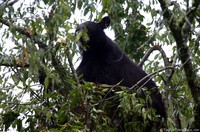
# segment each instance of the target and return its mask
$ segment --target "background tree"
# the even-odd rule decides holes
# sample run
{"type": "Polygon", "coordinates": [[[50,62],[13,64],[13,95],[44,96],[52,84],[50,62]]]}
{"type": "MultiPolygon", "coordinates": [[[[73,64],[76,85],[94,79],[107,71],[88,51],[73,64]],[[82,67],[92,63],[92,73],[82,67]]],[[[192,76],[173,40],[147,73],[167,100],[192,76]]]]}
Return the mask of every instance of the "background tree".
{"type": "MultiPolygon", "coordinates": [[[[100,20],[102,16],[109,15],[112,20],[111,29],[115,34],[115,39],[126,53],[148,72],[152,74],[162,93],[165,100],[168,113],[168,119],[167,124],[169,130],[184,129],[194,129],[200,132],[200,72],[199,68],[200,62],[200,48],[199,44],[200,36],[199,31],[200,21],[199,19],[200,5],[200,0],[182,0],[177,2],[168,0],[149,0],[144,1],[138,0],[103,0],[87,1],[60,0],[24,1],[20,0],[6,1],[1,1],[0,8],[0,25],[1,29],[0,52],[0,111],[0,130],[6,130],[13,127],[19,131],[52,130],[109,130],[113,131],[116,130],[111,121],[105,114],[108,106],[111,106],[115,97],[108,102],[105,98],[110,90],[114,90],[114,86],[97,86],[91,83],[79,84],[79,79],[75,72],[74,64],[77,65],[78,45],[77,38],[75,38],[74,33],[77,23],[87,20],[100,20]]],[[[121,88],[116,91],[116,95],[120,98],[120,105],[121,113],[124,117],[128,117],[131,112],[137,111],[146,119],[152,120],[153,116],[151,112],[142,110],[141,105],[136,100],[135,96],[121,88]]],[[[141,129],[136,120],[134,120],[130,126],[136,126],[141,129]]]]}

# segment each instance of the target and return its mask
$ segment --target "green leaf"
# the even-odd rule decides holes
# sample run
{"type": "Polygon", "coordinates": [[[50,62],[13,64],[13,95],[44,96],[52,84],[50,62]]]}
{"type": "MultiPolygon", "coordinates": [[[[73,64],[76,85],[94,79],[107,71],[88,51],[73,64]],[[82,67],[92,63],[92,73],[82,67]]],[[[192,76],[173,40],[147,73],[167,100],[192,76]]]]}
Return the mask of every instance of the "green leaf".
{"type": "Polygon", "coordinates": [[[7,130],[10,126],[17,118],[19,115],[20,114],[12,111],[10,111],[8,112],[3,114],[3,123],[5,126],[5,130],[7,130]]]}
{"type": "Polygon", "coordinates": [[[8,106],[5,104],[0,104],[0,108],[4,108],[8,106]]]}

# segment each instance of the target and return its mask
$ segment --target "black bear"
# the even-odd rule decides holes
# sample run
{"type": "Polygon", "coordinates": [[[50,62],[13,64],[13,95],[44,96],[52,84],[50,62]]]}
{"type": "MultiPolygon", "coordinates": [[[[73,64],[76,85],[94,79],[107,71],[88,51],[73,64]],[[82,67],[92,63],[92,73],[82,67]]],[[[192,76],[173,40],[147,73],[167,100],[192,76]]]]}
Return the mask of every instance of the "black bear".
{"type": "MultiPolygon", "coordinates": [[[[81,44],[85,47],[82,51],[82,60],[77,70],[78,75],[82,75],[82,78],[86,81],[97,83],[104,84],[114,85],[120,82],[120,86],[125,86],[129,88],[148,75],[130,59],[118,46],[118,45],[107,36],[106,35],[103,30],[109,26],[111,21],[109,17],[104,17],[99,23],[88,21],[81,24],[77,27],[76,32],[81,32],[83,31],[87,33],[87,35],[81,35],[80,40],[81,44]]],[[[162,98],[162,97],[155,83],[151,79],[147,78],[140,82],[139,86],[147,87],[149,89],[155,88],[151,94],[152,102],[152,106],[156,109],[156,113],[162,117],[166,118],[166,112],[162,98]]]]}

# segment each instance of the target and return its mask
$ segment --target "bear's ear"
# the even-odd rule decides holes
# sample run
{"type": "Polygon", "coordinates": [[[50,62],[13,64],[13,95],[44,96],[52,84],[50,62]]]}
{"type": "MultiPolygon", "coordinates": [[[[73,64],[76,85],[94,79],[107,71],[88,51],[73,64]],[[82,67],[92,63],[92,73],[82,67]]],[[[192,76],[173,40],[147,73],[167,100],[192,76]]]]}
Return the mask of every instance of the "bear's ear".
{"type": "Polygon", "coordinates": [[[105,17],[98,23],[101,28],[103,29],[107,28],[110,24],[110,20],[111,21],[109,17],[107,16],[105,17]]]}

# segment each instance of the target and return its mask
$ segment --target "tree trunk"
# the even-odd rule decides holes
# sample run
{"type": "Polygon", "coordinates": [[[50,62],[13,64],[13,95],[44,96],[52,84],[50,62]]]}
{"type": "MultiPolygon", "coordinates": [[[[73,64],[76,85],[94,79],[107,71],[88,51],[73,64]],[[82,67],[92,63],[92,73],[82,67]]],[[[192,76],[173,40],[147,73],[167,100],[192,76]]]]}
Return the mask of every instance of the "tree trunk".
{"type": "Polygon", "coordinates": [[[187,83],[193,97],[194,103],[194,123],[192,127],[194,129],[198,129],[199,132],[200,128],[200,83],[198,79],[197,73],[191,59],[191,54],[188,46],[187,45],[190,35],[191,35],[192,27],[191,23],[193,22],[197,11],[198,5],[199,7],[200,1],[198,0],[193,0],[192,5],[188,10],[187,12],[179,14],[179,19],[177,19],[178,17],[170,10],[167,8],[172,5],[176,7],[175,3],[171,2],[170,4],[165,1],[167,0],[159,0],[159,2],[163,11],[164,19],[166,19],[168,22],[169,27],[171,31],[176,42],[178,55],[179,55],[179,59],[181,60],[185,74],[187,83]]]}

